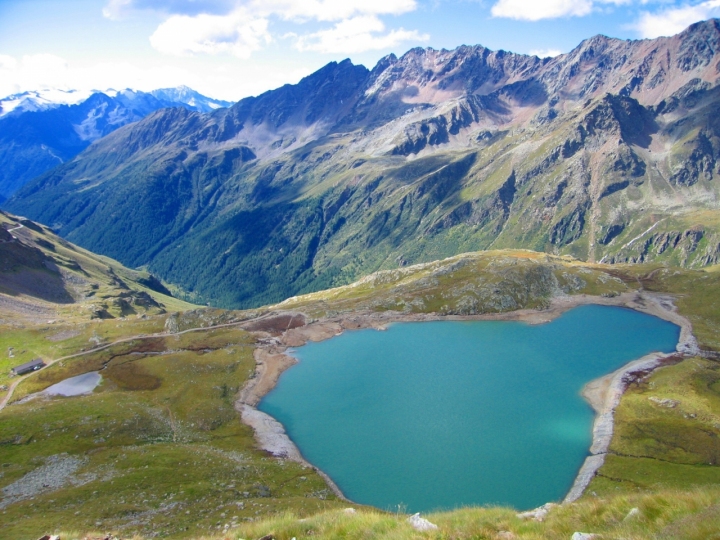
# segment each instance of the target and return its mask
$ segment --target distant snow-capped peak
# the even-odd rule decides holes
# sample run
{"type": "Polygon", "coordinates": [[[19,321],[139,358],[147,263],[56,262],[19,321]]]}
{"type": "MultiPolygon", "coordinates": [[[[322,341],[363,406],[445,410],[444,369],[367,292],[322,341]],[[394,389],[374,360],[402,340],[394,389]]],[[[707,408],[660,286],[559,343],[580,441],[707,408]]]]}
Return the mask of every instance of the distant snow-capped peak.
{"type": "Polygon", "coordinates": [[[82,102],[88,99],[94,92],[90,91],[66,90],[54,88],[47,88],[38,90],[28,91],[8,96],[0,100],[0,117],[15,111],[20,112],[48,110],[63,105],[74,105],[82,102]]]}
{"type": "Polygon", "coordinates": [[[176,88],[166,88],[145,92],[128,88],[121,90],[110,89],[104,90],[69,90],[50,88],[28,91],[16,94],[0,99],[0,117],[13,113],[19,114],[23,112],[42,111],[52,109],[64,105],[77,105],[84,102],[93,94],[102,93],[113,99],[119,99],[126,103],[141,99],[145,100],[149,98],[158,100],[168,107],[182,105],[188,108],[202,112],[208,112],[215,109],[230,106],[232,102],[214,99],[203,95],[186,86],[180,86],[176,88]]]}
{"type": "Polygon", "coordinates": [[[163,99],[169,101],[184,103],[200,111],[207,111],[230,106],[232,102],[210,98],[186,86],[182,85],[175,88],[167,88],[154,90],[149,93],[159,99],[163,99]]]}

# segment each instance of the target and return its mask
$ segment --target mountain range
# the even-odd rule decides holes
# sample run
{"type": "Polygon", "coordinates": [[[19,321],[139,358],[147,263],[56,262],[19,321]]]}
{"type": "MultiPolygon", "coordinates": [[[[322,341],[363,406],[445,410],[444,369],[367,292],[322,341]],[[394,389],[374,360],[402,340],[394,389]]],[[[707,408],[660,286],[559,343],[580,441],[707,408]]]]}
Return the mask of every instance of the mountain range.
{"type": "Polygon", "coordinates": [[[718,207],[720,163],[720,21],[714,19],[693,25],[676,36],[634,41],[595,36],[557,58],[543,58],[465,45],[454,50],[412,49],[402,56],[387,55],[371,71],[348,61],[331,63],[301,81],[205,114],[180,108],[158,110],[103,137],[74,158],[28,183],[3,205],[10,210],[47,224],[71,241],[134,267],[142,266],[179,287],[185,298],[226,307],[256,306],[305,292],[348,283],[370,272],[482,249],[521,247],[598,262],[665,262],[692,268],[720,262],[720,214],[718,207]]]}
{"type": "Polygon", "coordinates": [[[76,91],[51,90],[27,92],[10,96],[0,100],[0,197],[8,197],[28,181],[54,167],[71,159],[94,141],[129,123],[138,121],[150,113],[163,108],[180,107],[199,112],[206,112],[230,105],[230,102],[210,99],[186,87],[177,87],[144,92],[131,90],[84,93],[76,91]]]}

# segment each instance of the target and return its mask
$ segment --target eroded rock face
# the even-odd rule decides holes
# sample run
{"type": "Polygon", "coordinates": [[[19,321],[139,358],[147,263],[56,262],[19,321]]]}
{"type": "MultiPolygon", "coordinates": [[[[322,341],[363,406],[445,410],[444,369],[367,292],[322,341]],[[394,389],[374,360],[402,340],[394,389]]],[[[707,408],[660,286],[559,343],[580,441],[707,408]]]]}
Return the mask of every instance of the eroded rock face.
{"type": "Polygon", "coordinates": [[[591,533],[580,532],[576,532],[572,534],[571,540],[595,540],[599,538],[599,535],[591,533]]]}
{"type": "Polygon", "coordinates": [[[678,401],[666,398],[660,398],[652,396],[648,398],[648,399],[655,404],[661,407],[670,408],[676,408],[680,403],[678,401]]]}
{"type": "Polygon", "coordinates": [[[553,503],[546,503],[538,508],[517,514],[518,518],[526,520],[531,520],[539,522],[543,522],[547,517],[552,510],[558,506],[557,504],[553,503]]]}
{"type": "Polygon", "coordinates": [[[622,247],[617,254],[607,257],[606,262],[617,263],[625,262],[636,263],[667,260],[680,266],[695,267],[693,268],[716,264],[720,261],[720,235],[714,231],[707,231],[699,226],[685,231],[672,230],[664,232],[650,233],[629,246],[622,247]]]}
{"type": "Polygon", "coordinates": [[[676,166],[670,180],[673,184],[684,186],[691,186],[704,179],[710,181],[717,172],[717,159],[720,154],[720,138],[717,134],[707,130],[699,131],[697,136],[683,145],[683,152],[679,161],[676,166]]]}

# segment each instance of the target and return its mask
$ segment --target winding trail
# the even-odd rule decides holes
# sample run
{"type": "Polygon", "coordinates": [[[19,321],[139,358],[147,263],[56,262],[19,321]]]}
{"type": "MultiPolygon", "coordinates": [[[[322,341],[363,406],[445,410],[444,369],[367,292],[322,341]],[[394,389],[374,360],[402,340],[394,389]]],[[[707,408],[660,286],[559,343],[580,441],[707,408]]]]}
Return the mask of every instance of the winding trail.
{"type": "MultiPolygon", "coordinates": [[[[24,227],[25,226],[21,224],[17,227],[11,228],[12,229],[7,229],[6,232],[10,233],[13,231],[15,231],[24,227]]],[[[9,243],[15,241],[16,239],[17,238],[12,235],[11,236],[11,240],[0,240],[0,243],[9,243]]]]}

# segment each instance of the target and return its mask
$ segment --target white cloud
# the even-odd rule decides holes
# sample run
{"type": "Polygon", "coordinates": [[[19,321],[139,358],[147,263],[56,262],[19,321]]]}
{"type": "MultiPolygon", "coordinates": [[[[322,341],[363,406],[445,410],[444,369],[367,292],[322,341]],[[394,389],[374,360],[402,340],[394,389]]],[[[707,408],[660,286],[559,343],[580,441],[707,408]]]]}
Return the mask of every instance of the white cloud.
{"type": "Polygon", "coordinates": [[[499,0],[491,7],[491,12],[494,17],[515,19],[520,20],[535,21],[546,19],[575,16],[580,17],[588,15],[598,8],[600,4],[624,5],[630,3],[634,0],[534,0],[530,2],[526,0],[499,0]]]}
{"type": "Polygon", "coordinates": [[[537,21],[542,19],[572,16],[585,16],[592,12],[593,4],[592,0],[536,0],[529,2],[526,0],[500,0],[492,7],[491,12],[494,17],[501,17],[522,20],[537,21]]]}
{"type": "Polygon", "coordinates": [[[254,0],[250,5],[253,11],[266,15],[274,15],[286,20],[301,20],[336,21],[345,20],[358,16],[387,15],[397,15],[413,11],[417,8],[416,0],[254,0]]]}
{"type": "Polygon", "coordinates": [[[385,26],[381,20],[374,16],[358,16],[340,21],[332,28],[299,37],[294,46],[301,51],[312,51],[324,53],[339,53],[348,54],[391,48],[402,42],[409,41],[427,41],[430,36],[414,31],[408,31],[401,28],[385,33],[385,26]]]}
{"type": "Polygon", "coordinates": [[[149,10],[168,17],[158,27],[150,38],[151,45],[160,52],[173,55],[184,55],[229,53],[246,60],[253,53],[272,41],[269,29],[271,20],[281,20],[300,25],[310,21],[336,24],[313,33],[285,32],[300,35],[296,40],[296,48],[301,51],[355,53],[392,47],[404,41],[423,41],[429,38],[415,30],[395,29],[386,30],[379,16],[398,15],[417,10],[417,0],[209,0],[202,2],[191,0],[109,0],[102,12],[109,19],[119,19],[134,11],[149,10]]]}
{"type": "Polygon", "coordinates": [[[149,90],[161,87],[178,86],[188,80],[189,74],[184,70],[161,66],[150,69],[141,69],[129,63],[104,63],[81,67],[70,66],[64,59],[50,54],[23,56],[20,60],[7,56],[0,57],[0,97],[31,90],[51,89],[87,91],[94,90],[105,90],[110,88],[123,89],[129,87],[144,90],[149,90]]]}
{"type": "Polygon", "coordinates": [[[534,49],[528,52],[530,53],[528,54],[542,58],[554,57],[562,54],[562,51],[555,49],[534,49]]]}
{"type": "Polygon", "coordinates": [[[193,17],[184,15],[174,15],[160,25],[150,37],[151,45],[160,52],[175,55],[190,55],[198,53],[216,54],[221,53],[229,53],[239,58],[248,58],[252,53],[271,41],[271,36],[268,31],[268,19],[255,17],[241,8],[225,16],[201,14],[193,17]]]}
{"type": "Polygon", "coordinates": [[[4,55],[0,55],[0,70],[14,70],[17,66],[17,60],[10,56],[4,55]]]}
{"type": "MultiPolygon", "coordinates": [[[[75,65],[53,55],[24,56],[19,58],[0,54],[0,98],[26,91],[54,89],[69,91],[74,90],[87,95],[93,90],[105,91],[112,88],[118,90],[129,88],[142,91],[186,85],[210,97],[235,101],[251,95],[256,95],[287,83],[295,83],[317,69],[318,65],[288,64],[271,67],[261,60],[244,62],[241,70],[222,64],[209,62],[189,69],[171,65],[157,65],[142,67],[126,62],[75,65]]],[[[182,64],[185,60],[173,60],[182,64]]]]}
{"type": "Polygon", "coordinates": [[[633,26],[643,38],[655,38],[661,36],[670,36],[680,32],[693,23],[710,18],[720,16],[720,0],[710,0],[694,5],[685,5],[680,7],[663,10],[657,13],[644,12],[633,26]]]}
{"type": "Polygon", "coordinates": [[[4,55],[0,56],[0,94],[4,96],[28,90],[49,87],[68,88],[68,67],[65,60],[52,54],[25,55],[19,60],[13,57],[4,55]]]}
{"type": "Polygon", "coordinates": [[[102,9],[103,16],[109,19],[114,20],[120,20],[126,13],[130,9],[132,4],[132,0],[110,0],[106,6],[102,9]]]}

